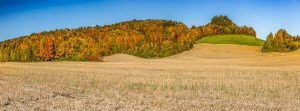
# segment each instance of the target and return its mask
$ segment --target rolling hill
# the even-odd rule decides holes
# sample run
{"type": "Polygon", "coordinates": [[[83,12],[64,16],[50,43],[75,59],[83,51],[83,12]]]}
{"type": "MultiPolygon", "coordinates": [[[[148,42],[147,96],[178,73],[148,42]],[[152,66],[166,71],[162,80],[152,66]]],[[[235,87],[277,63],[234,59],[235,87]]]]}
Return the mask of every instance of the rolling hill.
{"type": "Polygon", "coordinates": [[[248,35],[216,35],[218,36],[213,36],[205,37],[201,39],[196,41],[196,43],[203,43],[220,44],[237,44],[241,45],[258,46],[262,46],[264,42],[265,41],[258,38],[248,35]]]}
{"type": "Polygon", "coordinates": [[[105,56],[123,53],[146,58],[159,58],[174,55],[183,52],[192,48],[196,40],[205,37],[215,35],[234,34],[238,34],[256,36],[256,32],[252,27],[242,26],[238,26],[226,16],[214,16],[209,24],[201,26],[194,26],[190,28],[181,22],[166,20],[132,20],[109,25],[89,27],[83,27],[75,29],[59,29],[51,31],[36,33],[26,36],[0,42],[0,61],[4,62],[13,61],[20,61],[24,62],[33,61],[98,61],[99,56],[105,56]]]}

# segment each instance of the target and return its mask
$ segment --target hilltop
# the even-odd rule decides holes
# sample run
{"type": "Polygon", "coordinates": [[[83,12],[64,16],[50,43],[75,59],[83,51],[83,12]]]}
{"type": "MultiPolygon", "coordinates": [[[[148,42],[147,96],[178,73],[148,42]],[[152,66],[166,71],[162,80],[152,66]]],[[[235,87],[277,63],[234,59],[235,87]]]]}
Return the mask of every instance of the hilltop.
{"type": "Polygon", "coordinates": [[[247,35],[216,35],[218,36],[213,36],[205,37],[195,42],[198,43],[204,43],[221,44],[237,44],[241,45],[258,46],[262,46],[264,44],[264,40],[262,40],[253,36],[247,35]]]}

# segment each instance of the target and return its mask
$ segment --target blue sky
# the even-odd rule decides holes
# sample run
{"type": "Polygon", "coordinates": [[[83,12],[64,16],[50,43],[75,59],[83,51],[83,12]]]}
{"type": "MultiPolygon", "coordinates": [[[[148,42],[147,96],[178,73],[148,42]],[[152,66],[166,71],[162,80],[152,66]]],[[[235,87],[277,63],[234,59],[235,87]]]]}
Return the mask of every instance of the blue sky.
{"type": "Polygon", "coordinates": [[[275,32],[281,28],[285,28],[291,35],[300,35],[300,0],[0,0],[0,41],[6,40],[24,35],[28,35],[34,32],[38,32],[63,28],[76,28],[82,26],[90,26],[110,24],[133,19],[164,19],[180,21],[189,26],[196,25],[203,25],[209,22],[212,17],[216,15],[226,15],[239,25],[245,25],[254,27],[259,38],[265,39],[267,34],[270,32],[275,32]]]}

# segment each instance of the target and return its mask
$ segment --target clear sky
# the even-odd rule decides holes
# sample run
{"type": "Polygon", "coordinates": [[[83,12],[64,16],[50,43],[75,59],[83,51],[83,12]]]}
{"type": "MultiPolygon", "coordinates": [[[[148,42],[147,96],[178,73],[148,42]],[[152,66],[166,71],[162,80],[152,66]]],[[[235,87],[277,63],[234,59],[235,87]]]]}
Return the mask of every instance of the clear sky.
{"type": "Polygon", "coordinates": [[[28,35],[34,32],[38,32],[63,28],[76,28],[82,26],[91,26],[108,24],[135,19],[164,19],[180,21],[189,26],[196,25],[203,25],[209,22],[212,17],[216,15],[226,15],[239,25],[245,25],[254,27],[259,38],[265,39],[267,34],[271,32],[274,32],[281,28],[285,28],[291,35],[300,35],[300,0],[0,0],[0,41],[1,41],[24,35],[28,35]]]}

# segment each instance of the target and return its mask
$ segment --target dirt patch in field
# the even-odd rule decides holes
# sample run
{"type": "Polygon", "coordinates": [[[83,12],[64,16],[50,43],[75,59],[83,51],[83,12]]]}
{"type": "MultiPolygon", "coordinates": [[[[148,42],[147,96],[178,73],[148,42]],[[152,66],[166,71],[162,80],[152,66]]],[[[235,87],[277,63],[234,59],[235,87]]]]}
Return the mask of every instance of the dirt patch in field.
{"type": "Polygon", "coordinates": [[[104,61],[107,62],[117,62],[132,61],[130,62],[135,61],[139,61],[144,59],[142,58],[130,55],[124,54],[115,54],[115,55],[104,57],[104,61]]]}

